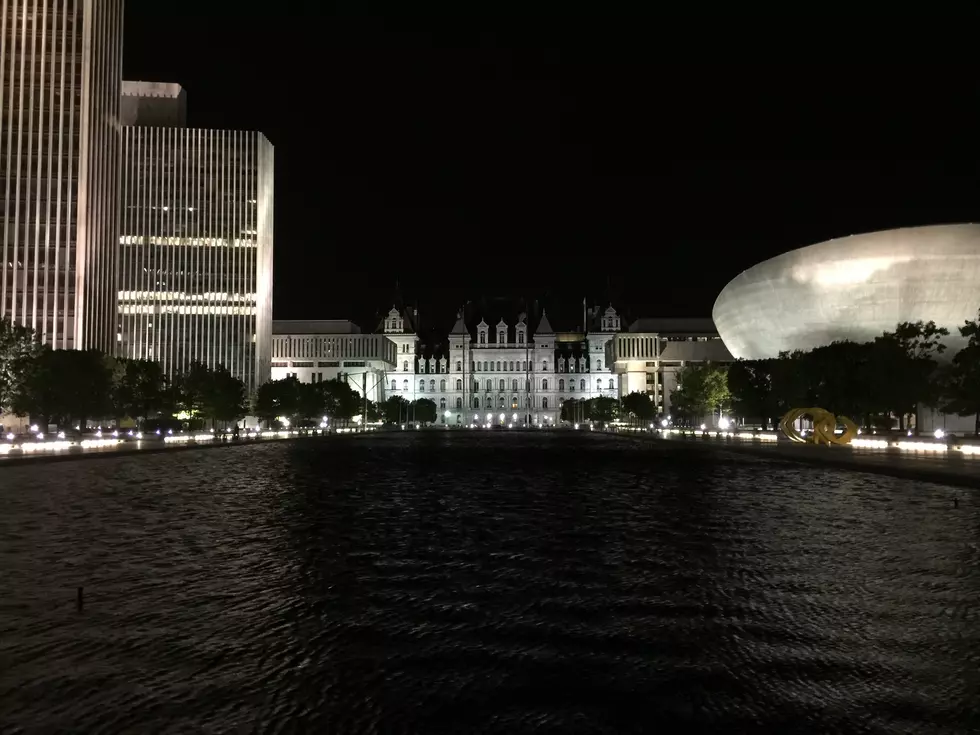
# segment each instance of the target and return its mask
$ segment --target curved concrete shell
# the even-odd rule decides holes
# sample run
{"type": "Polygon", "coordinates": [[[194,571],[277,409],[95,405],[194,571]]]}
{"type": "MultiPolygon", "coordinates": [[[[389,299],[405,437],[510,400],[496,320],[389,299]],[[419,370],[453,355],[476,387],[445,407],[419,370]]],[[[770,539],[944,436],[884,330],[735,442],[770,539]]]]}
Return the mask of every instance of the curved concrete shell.
{"type": "Polygon", "coordinates": [[[838,340],[869,341],[905,321],[932,320],[951,331],[948,342],[952,348],[961,343],[957,328],[977,316],[980,305],[980,225],[967,224],[907,228],[850,236],[805,247],[767,260],[741,273],[722,290],[713,307],[713,320],[723,341],[735,358],[758,359],[777,356],[781,351],[806,350],[838,340]]]}

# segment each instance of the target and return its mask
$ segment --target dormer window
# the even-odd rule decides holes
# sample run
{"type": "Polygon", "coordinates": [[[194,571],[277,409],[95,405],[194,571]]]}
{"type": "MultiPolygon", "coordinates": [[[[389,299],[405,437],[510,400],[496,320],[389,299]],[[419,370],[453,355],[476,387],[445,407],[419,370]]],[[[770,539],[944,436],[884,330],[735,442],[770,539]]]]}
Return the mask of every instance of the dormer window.
{"type": "Polygon", "coordinates": [[[479,334],[479,343],[482,344],[486,344],[486,333],[481,331],[479,334]]]}
{"type": "Polygon", "coordinates": [[[498,343],[501,344],[505,344],[506,342],[506,334],[504,331],[500,331],[499,333],[498,331],[498,343]]]}

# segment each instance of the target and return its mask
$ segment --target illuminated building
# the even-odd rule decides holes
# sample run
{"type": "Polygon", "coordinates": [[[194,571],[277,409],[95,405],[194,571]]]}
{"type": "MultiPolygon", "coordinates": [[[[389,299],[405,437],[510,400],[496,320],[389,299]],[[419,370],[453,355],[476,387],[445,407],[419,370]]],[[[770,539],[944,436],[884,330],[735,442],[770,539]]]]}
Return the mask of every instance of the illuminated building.
{"type": "Polygon", "coordinates": [[[733,360],[710,319],[680,318],[641,318],[631,324],[628,331],[616,334],[610,343],[607,355],[620,379],[620,393],[624,396],[634,392],[646,393],[656,405],[657,414],[669,414],[671,409],[671,394],[677,388],[679,372],[688,364],[705,362],[727,363],[733,360]]]}
{"type": "Polygon", "coordinates": [[[403,313],[393,307],[383,321],[382,332],[395,343],[397,350],[395,370],[388,375],[387,394],[400,396],[409,401],[426,398],[436,403],[439,422],[454,425],[482,424],[553,425],[559,422],[564,400],[618,396],[618,378],[604,361],[605,346],[619,328],[619,318],[611,307],[602,316],[595,309],[587,314],[587,321],[596,327],[585,333],[556,333],[544,311],[532,331],[523,314],[510,324],[502,318],[492,326],[482,318],[475,324],[467,324],[460,313],[445,345],[432,349],[420,345],[415,324],[416,314],[403,313]]]}
{"type": "Polygon", "coordinates": [[[375,334],[362,335],[359,328],[351,322],[342,320],[296,321],[275,320],[272,325],[272,357],[271,378],[275,381],[291,376],[305,383],[339,379],[344,381],[356,392],[372,401],[381,402],[385,400],[386,376],[394,370],[397,351],[396,344],[383,335],[375,334]]]}
{"type": "Polygon", "coordinates": [[[127,111],[139,124],[122,128],[121,223],[118,294],[119,356],[160,361],[167,374],[174,375],[196,361],[212,366],[221,364],[253,391],[270,377],[272,332],[273,176],[273,147],[261,133],[167,126],[183,120],[183,95],[178,85],[126,84],[127,111]],[[132,100],[144,94],[153,104],[132,100]]]}
{"type": "Polygon", "coordinates": [[[111,352],[115,335],[115,302],[116,244],[118,236],[119,98],[122,69],[123,0],[1,0],[0,5],[0,245],[0,315],[35,329],[44,342],[56,348],[97,348],[111,352]]]}
{"type": "Polygon", "coordinates": [[[951,331],[950,346],[958,343],[958,326],[977,317],[980,282],[980,225],[966,224],[896,229],[841,238],[794,250],[753,266],[736,277],[722,291],[714,304],[713,319],[723,340],[735,357],[753,359],[777,357],[781,351],[809,350],[839,340],[867,342],[905,321],[933,321],[951,331]]]}

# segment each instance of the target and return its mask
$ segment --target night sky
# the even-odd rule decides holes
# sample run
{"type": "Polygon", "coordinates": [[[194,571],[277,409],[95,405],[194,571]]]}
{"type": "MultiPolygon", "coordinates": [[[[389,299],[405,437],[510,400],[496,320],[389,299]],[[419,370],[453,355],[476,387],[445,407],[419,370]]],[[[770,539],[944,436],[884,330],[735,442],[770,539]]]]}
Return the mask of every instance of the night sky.
{"type": "Polygon", "coordinates": [[[428,321],[448,330],[462,301],[538,297],[559,329],[578,325],[582,302],[613,302],[632,316],[708,316],[715,296],[728,280],[756,262],[796,247],[838,236],[899,226],[980,220],[978,76],[939,66],[795,66],[789,62],[742,65],[725,52],[696,63],[697,55],[652,53],[665,38],[639,23],[597,25],[583,22],[460,22],[362,17],[317,3],[294,5],[175,0],[166,4],[128,2],[124,69],[126,79],[179,82],[187,91],[190,126],[262,130],[276,147],[275,318],[351,318],[371,330],[375,316],[388,310],[398,284],[405,302],[417,303],[428,321]]]}

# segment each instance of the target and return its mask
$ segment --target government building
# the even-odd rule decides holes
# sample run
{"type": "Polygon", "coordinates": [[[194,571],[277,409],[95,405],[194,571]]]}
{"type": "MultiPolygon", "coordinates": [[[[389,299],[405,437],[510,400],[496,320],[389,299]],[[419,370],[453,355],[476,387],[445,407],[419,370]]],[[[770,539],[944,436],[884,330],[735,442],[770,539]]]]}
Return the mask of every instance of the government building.
{"type": "Polygon", "coordinates": [[[272,344],[272,379],[294,376],[303,383],[341,378],[359,393],[378,403],[396,395],[409,402],[425,398],[435,402],[439,423],[449,425],[509,425],[550,426],[559,423],[564,402],[571,399],[619,398],[631,392],[647,393],[662,413],[668,413],[678,371],[691,362],[732,360],[709,320],[638,320],[626,331],[615,308],[591,309],[585,313],[586,331],[556,331],[544,309],[535,320],[524,312],[507,320],[500,315],[478,314],[466,319],[461,311],[447,336],[423,344],[418,328],[417,311],[392,307],[373,334],[364,334],[351,321],[274,321],[272,344]]]}

